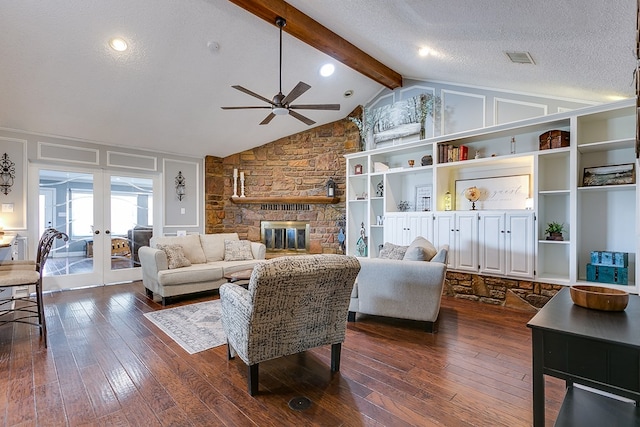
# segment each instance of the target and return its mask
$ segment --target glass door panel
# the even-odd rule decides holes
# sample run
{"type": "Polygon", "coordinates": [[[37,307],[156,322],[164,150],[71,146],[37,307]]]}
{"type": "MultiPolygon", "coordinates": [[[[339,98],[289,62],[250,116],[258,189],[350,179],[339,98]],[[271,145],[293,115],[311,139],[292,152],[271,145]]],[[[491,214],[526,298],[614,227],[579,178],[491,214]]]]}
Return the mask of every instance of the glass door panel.
{"type": "Polygon", "coordinates": [[[93,173],[61,171],[50,169],[39,169],[39,211],[38,238],[50,226],[69,235],[68,243],[56,240],[45,265],[44,275],[51,278],[45,281],[45,290],[70,288],[100,283],[101,274],[97,271],[101,267],[96,256],[96,242],[102,238],[96,226],[94,189],[95,191],[95,177],[93,173]]]}
{"type": "Polygon", "coordinates": [[[153,179],[151,178],[111,174],[104,184],[108,185],[107,191],[110,196],[104,203],[110,205],[105,207],[105,231],[111,238],[105,240],[105,254],[109,253],[110,261],[106,264],[105,277],[105,282],[110,283],[129,280],[141,280],[141,273],[138,267],[135,272],[130,270],[140,266],[138,255],[138,249],[142,246],[148,246],[152,235],[153,219],[153,179]]]}

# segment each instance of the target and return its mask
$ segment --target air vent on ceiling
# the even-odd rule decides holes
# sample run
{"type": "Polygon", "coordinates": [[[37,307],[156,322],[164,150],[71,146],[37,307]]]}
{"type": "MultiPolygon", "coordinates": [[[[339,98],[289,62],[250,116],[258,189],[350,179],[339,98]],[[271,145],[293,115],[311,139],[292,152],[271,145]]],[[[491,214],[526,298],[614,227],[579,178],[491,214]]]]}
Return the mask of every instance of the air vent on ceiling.
{"type": "Polygon", "coordinates": [[[505,53],[513,63],[526,64],[535,64],[535,63],[531,56],[528,52],[505,52],[505,53]]]}

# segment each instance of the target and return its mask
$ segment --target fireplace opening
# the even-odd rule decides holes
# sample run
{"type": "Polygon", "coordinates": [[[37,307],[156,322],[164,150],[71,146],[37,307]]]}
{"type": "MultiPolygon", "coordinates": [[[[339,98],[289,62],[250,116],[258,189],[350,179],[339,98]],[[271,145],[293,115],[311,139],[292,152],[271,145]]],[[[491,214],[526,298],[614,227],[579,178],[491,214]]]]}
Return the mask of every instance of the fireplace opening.
{"type": "Polygon", "coordinates": [[[308,253],[310,241],[309,237],[310,231],[310,226],[308,222],[300,221],[261,221],[261,241],[265,244],[267,253],[296,254],[308,253]]]}

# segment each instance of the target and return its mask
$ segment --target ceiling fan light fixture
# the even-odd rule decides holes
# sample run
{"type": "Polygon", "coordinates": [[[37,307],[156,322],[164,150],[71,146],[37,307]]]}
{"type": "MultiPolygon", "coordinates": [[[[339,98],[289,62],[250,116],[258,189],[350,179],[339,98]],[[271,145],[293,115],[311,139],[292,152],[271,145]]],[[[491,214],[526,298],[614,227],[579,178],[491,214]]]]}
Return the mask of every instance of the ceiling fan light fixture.
{"type": "Polygon", "coordinates": [[[289,114],[289,110],[287,108],[281,107],[273,107],[272,112],[274,114],[279,116],[283,115],[287,115],[289,114]]]}

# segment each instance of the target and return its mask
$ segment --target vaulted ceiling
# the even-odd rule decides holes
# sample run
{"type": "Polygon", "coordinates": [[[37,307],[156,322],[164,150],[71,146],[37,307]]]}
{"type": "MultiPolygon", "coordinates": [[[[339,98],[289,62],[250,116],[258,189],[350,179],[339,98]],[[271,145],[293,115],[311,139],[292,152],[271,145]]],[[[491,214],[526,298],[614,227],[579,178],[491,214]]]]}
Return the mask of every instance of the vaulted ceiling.
{"type": "MultiPolygon", "coordinates": [[[[291,116],[276,116],[269,125],[258,125],[270,110],[221,110],[221,106],[262,105],[261,101],[230,87],[237,84],[270,99],[278,92],[278,30],[275,25],[226,0],[69,0],[65,1],[3,0],[0,5],[0,127],[64,136],[108,144],[197,156],[226,156],[309,128],[291,116]],[[115,36],[124,37],[130,48],[120,54],[109,48],[108,41],[115,36]]],[[[462,84],[598,102],[634,96],[636,2],[632,0],[540,0],[533,2],[482,1],[354,0],[291,1],[287,3],[405,78],[462,84]],[[536,65],[513,64],[504,53],[509,50],[529,52],[536,65]],[[418,56],[418,48],[430,48],[430,55],[418,56]]],[[[295,101],[300,104],[340,103],[340,111],[299,111],[319,124],[341,119],[356,107],[371,100],[384,86],[285,32],[283,39],[283,63],[282,86],[285,94],[302,80],[312,87],[295,101]],[[331,77],[321,77],[317,71],[326,62],[333,62],[337,69],[331,77]],[[353,91],[352,97],[343,97],[346,91],[353,91]]],[[[280,6],[281,0],[263,0],[265,5],[280,6]]]]}

